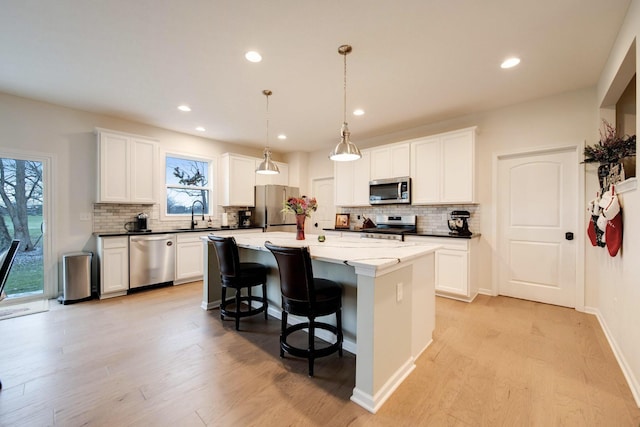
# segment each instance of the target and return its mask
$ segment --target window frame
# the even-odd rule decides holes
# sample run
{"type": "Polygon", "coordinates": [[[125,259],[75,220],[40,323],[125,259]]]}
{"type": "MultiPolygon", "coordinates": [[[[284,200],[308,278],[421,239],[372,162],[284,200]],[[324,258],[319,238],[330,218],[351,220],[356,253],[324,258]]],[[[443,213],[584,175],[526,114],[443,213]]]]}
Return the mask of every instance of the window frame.
{"type": "Polygon", "coordinates": [[[168,213],[168,189],[208,190],[209,194],[209,202],[204,215],[209,216],[214,216],[217,203],[217,194],[215,191],[217,182],[215,173],[218,159],[209,157],[195,155],[176,152],[165,152],[163,156],[163,192],[161,214],[161,220],[177,220],[190,218],[191,212],[179,213],[168,213]],[[207,164],[208,182],[206,187],[172,184],[168,184],[167,169],[167,158],[174,158],[182,160],[202,162],[207,164]]]}

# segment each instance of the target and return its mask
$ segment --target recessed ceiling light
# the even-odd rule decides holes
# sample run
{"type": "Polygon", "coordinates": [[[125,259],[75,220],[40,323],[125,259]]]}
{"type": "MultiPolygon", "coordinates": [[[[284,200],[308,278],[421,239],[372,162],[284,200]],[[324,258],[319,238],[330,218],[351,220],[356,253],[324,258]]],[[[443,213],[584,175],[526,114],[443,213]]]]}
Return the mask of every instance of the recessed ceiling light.
{"type": "Polygon", "coordinates": [[[203,132],[207,129],[203,128],[205,127],[199,126],[195,128],[198,131],[203,132]]]}
{"type": "Polygon", "coordinates": [[[245,58],[249,61],[255,63],[260,62],[262,59],[262,57],[258,52],[254,51],[248,51],[247,53],[246,51],[245,58]]]}
{"type": "Polygon", "coordinates": [[[187,105],[181,105],[177,108],[181,111],[186,112],[190,112],[191,110],[191,108],[187,105]]]}
{"type": "Polygon", "coordinates": [[[276,137],[280,140],[286,140],[287,138],[287,136],[283,134],[280,134],[276,137]]]}
{"type": "Polygon", "coordinates": [[[501,68],[506,69],[511,68],[517,66],[520,62],[520,58],[515,57],[511,57],[502,62],[501,67],[501,68]]]}
{"type": "Polygon", "coordinates": [[[357,116],[361,116],[365,114],[364,110],[360,109],[357,109],[353,111],[353,115],[357,116]]]}

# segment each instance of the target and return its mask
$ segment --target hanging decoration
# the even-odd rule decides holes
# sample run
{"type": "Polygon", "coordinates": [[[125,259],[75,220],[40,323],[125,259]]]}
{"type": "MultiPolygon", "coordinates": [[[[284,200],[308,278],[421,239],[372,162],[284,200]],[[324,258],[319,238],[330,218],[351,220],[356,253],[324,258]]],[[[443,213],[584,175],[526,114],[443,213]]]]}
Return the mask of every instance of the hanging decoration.
{"type": "Polygon", "coordinates": [[[590,241],[593,246],[606,247],[611,257],[615,257],[618,253],[622,244],[623,232],[622,211],[618,197],[615,191],[615,186],[611,185],[609,190],[604,193],[601,198],[597,192],[596,199],[589,202],[588,210],[591,216],[587,232],[590,241]]]}

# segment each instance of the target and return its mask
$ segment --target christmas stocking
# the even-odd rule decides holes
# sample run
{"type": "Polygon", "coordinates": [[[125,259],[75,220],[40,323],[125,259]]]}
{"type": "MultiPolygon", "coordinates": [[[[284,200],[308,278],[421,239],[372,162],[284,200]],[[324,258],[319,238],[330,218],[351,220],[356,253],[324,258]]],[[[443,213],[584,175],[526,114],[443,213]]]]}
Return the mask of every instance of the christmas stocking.
{"type": "Polygon", "coordinates": [[[601,232],[599,237],[598,234],[599,231],[597,227],[596,222],[600,213],[600,205],[599,207],[600,194],[598,191],[596,194],[596,198],[590,201],[588,205],[587,210],[591,217],[587,230],[587,234],[592,246],[597,246],[600,242],[601,232]]]}
{"type": "Polygon", "coordinates": [[[609,204],[603,208],[602,213],[605,218],[607,218],[606,232],[606,246],[611,257],[616,256],[620,248],[622,243],[623,229],[621,208],[613,184],[611,187],[611,199],[609,204]]]}

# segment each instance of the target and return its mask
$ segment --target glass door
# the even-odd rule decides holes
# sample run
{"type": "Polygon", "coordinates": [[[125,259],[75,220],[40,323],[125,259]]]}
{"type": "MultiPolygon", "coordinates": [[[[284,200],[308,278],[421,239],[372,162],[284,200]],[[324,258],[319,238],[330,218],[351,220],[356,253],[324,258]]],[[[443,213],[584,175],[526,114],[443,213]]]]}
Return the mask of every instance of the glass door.
{"type": "Polygon", "coordinates": [[[14,264],[4,289],[8,300],[17,300],[41,298],[45,295],[45,267],[45,219],[46,214],[43,175],[44,161],[19,158],[0,157],[0,250],[7,249],[13,239],[19,239],[20,243],[14,264]]]}

